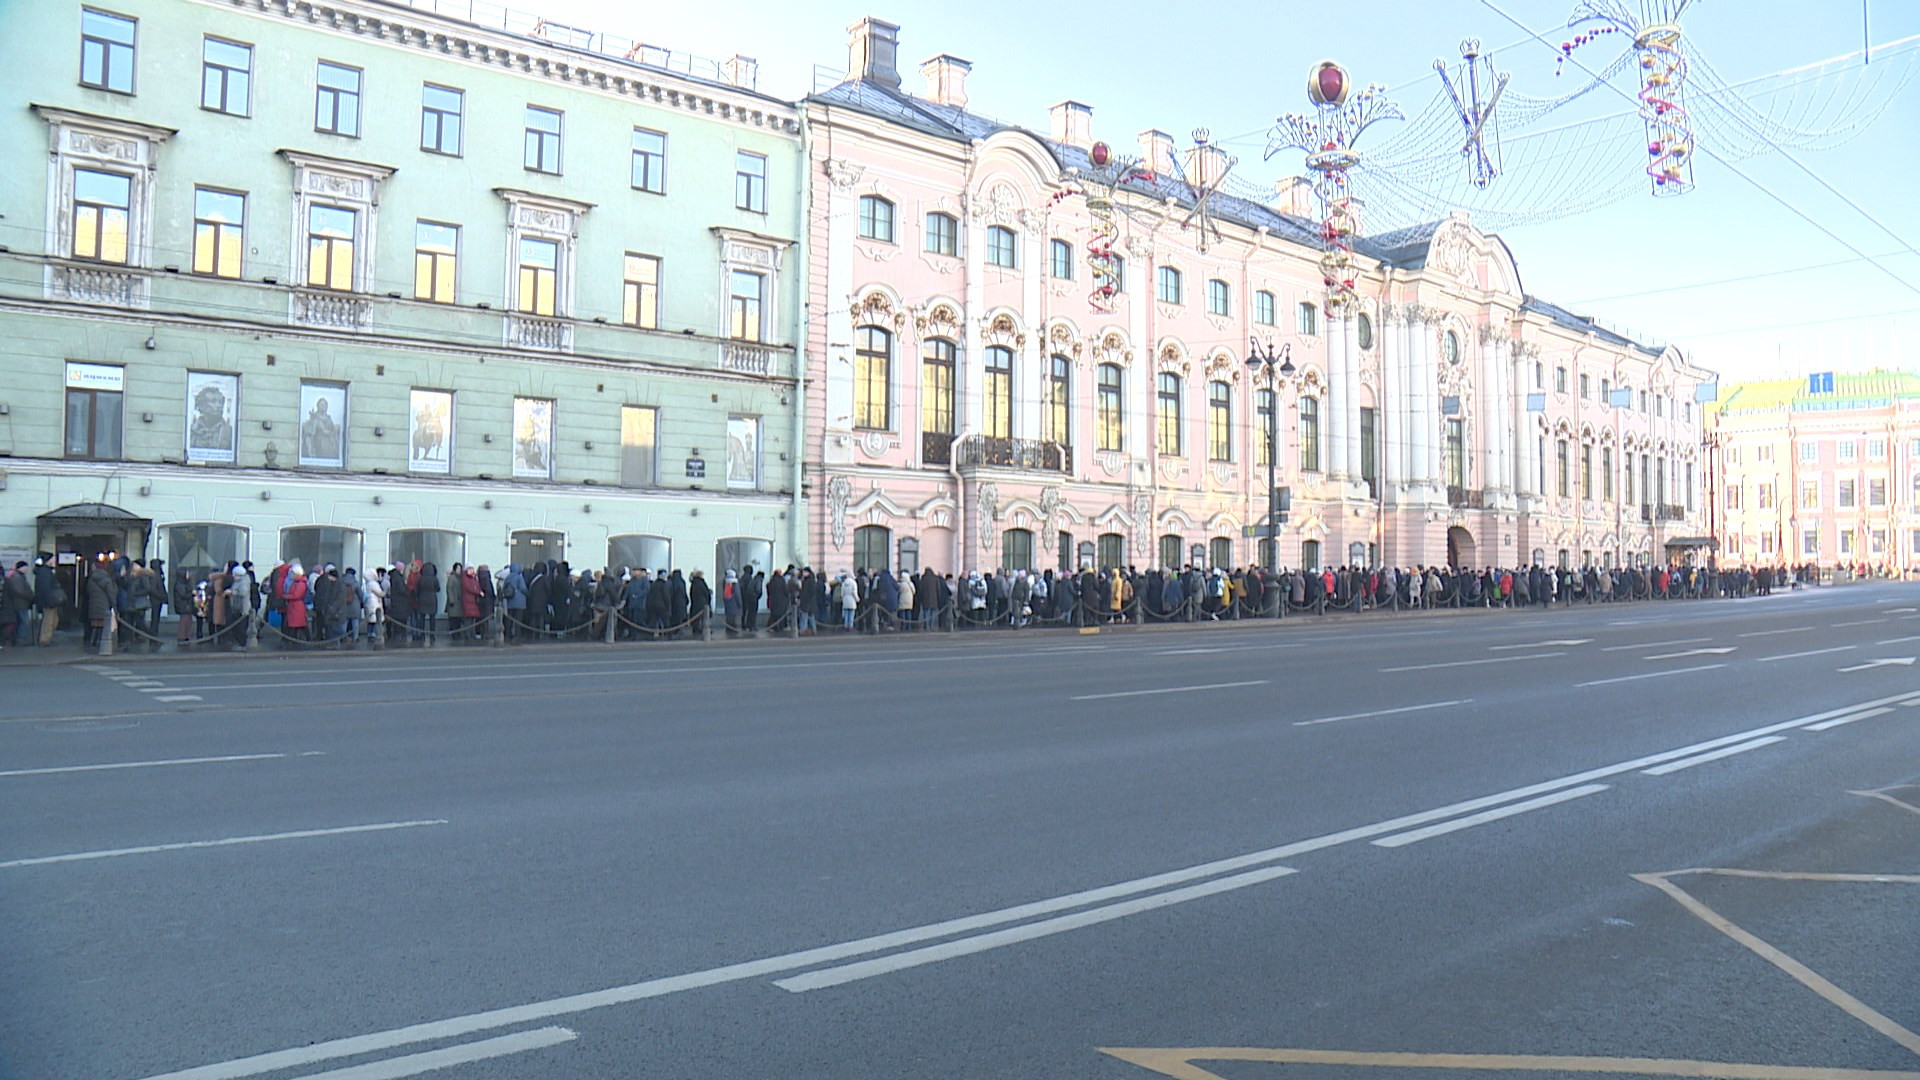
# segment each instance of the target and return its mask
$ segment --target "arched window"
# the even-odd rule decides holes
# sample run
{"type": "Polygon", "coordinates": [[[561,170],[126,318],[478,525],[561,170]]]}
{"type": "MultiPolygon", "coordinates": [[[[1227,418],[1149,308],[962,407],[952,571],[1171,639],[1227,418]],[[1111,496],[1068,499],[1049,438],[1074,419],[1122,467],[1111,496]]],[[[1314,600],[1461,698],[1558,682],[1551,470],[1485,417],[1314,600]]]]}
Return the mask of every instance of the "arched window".
{"type": "Polygon", "coordinates": [[[876,572],[882,569],[890,569],[891,531],[885,527],[877,525],[865,525],[854,529],[854,568],[858,571],[876,572]]]}
{"type": "Polygon", "coordinates": [[[1208,446],[1209,460],[1227,462],[1232,460],[1232,437],[1231,392],[1229,384],[1222,380],[1213,380],[1208,385],[1208,446]]]}
{"type": "MultiPolygon", "coordinates": [[[[466,534],[457,531],[437,529],[392,530],[389,534],[388,562],[410,562],[415,559],[435,565],[442,573],[456,563],[464,564],[467,560],[466,534]]],[[[541,554],[540,559],[560,559],[563,555],[556,553],[549,555],[541,554]]],[[[532,559],[520,560],[522,565],[527,565],[532,559]]]]}
{"type": "Polygon", "coordinates": [[[1228,282],[1220,279],[1210,279],[1207,288],[1207,305],[1209,314],[1228,317],[1231,313],[1231,288],[1228,282]]]}
{"type": "Polygon", "coordinates": [[[1183,303],[1183,275],[1179,269],[1169,266],[1162,266],[1157,269],[1156,288],[1156,299],[1162,303],[1177,304],[1183,303]]]}
{"type": "Polygon", "coordinates": [[[925,250],[930,253],[954,257],[958,252],[958,226],[956,217],[945,213],[933,212],[927,214],[925,220],[925,250]]]}
{"type": "Polygon", "coordinates": [[[1177,534],[1164,534],[1159,539],[1159,560],[1163,568],[1170,570],[1177,570],[1183,565],[1184,547],[1183,538],[1177,534]]]}
{"type": "Polygon", "coordinates": [[[724,570],[729,568],[738,570],[748,566],[760,572],[772,572],[773,546],[771,541],[757,538],[745,537],[729,537],[717,541],[715,551],[716,563],[710,574],[714,579],[724,579],[724,570]]]}
{"type": "Polygon", "coordinates": [[[1256,392],[1256,419],[1257,429],[1254,433],[1256,452],[1256,465],[1264,467],[1271,461],[1273,449],[1272,442],[1275,432],[1274,416],[1275,398],[1274,390],[1268,389],[1261,389],[1256,392]]]}
{"type": "Polygon", "coordinates": [[[1042,439],[1065,447],[1071,445],[1071,385],[1072,363],[1066,356],[1055,355],[1051,358],[1049,375],[1043,391],[1042,439]]]}
{"type": "Polygon", "coordinates": [[[1320,472],[1319,400],[1313,397],[1304,395],[1299,398],[1297,407],[1299,427],[1300,469],[1304,472],[1320,472]]]}
{"type": "Polygon", "coordinates": [[[1254,315],[1256,322],[1262,325],[1273,326],[1276,321],[1276,303],[1274,293],[1263,290],[1255,293],[1254,315]]]}
{"type": "Polygon", "coordinates": [[[885,329],[864,325],[856,330],[854,427],[862,429],[888,430],[890,426],[890,395],[892,344],[892,334],[885,329]]]}
{"type": "Polygon", "coordinates": [[[1074,249],[1071,243],[1062,239],[1053,239],[1050,243],[1050,276],[1057,280],[1070,281],[1074,279],[1074,249]]]}
{"type": "Polygon", "coordinates": [[[1157,450],[1161,455],[1178,456],[1182,453],[1181,424],[1181,377],[1175,373],[1163,372],[1158,375],[1156,400],[1157,450]]]}
{"type": "Polygon", "coordinates": [[[1013,423],[1013,350],[1004,346],[988,346],[985,351],[985,371],[983,435],[990,438],[1011,438],[1013,423]]]}
{"type": "Polygon", "coordinates": [[[1234,566],[1233,540],[1228,537],[1213,537],[1209,543],[1209,560],[1212,567],[1225,569],[1234,566]]]}
{"type": "Polygon", "coordinates": [[[1367,545],[1361,541],[1354,541],[1349,544],[1348,565],[1355,568],[1365,568],[1368,564],[1368,556],[1367,545]]]}
{"type": "Polygon", "coordinates": [[[565,535],[558,531],[528,529],[514,531],[510,537],[510,548],[509,561],[525,567],[539,560],[560,561],[566,560],[565,535]]]}
{"type": "Polygon", "coordinates": [[[1017,269],[1017,236],[1010,228],[995,225],[987,230],[987,261],[990,265],[1010,269],[1017,269]]]}
{"type": "Polygon", "coordinates": [[[873,195],[863,195],[859,201],[859,235],[864,238],[893,243],[895,236],[895,208],[893,203],[881,197],[873,195]]]}
{"type": "MultiPolygon", "coordinates": [[[[239,525],[209,524],[176,524],[163,526],[161,531],[165,541],[165,555],[170,572],[186,571],[194,582],[203,580],[212,572],[224,570],[229,562],[244,562],[250,559],[249,530],[239,525]]],[[[172,586],[171,572],[165,585],[172,586]]]]}
{"type": "Polygon", "coordinates": [[[1034,569],[1033,558],[1033,533],[1025,529],[1009,529],[1003,532],[1002,547],[1001,569],[1008,571],[1034,569]]]}
{"type": "Polygon", "coordinates": [[[1098,536],[1096,541],[1095,564],[1101,570],[1123,567],[1127,564],[1127,545],[1125,535],[1120,533],[1105,533],[1098,536]]]}
{"type": "Polygon", "coordinates": [[[666,537],[653,535],[634,534],[610,537],[607,546],[607,565],[615,567],[624,566],[634,570],[641,569],[664,571],[672,567],[672,541],[666,537]]]}
{"type": "Polygon", "coordinates": [[[1121,451],[1124,447],[1124,416],[1123,371],[1116,363],[1102,363],[1097,370],[1097,447],[1104,451],[1121,451]]]}
{"type": "Polygon", "coordinates": [[[922,366],[920,393],[923,440],[922,457],[926,464],[946,464],[949,459],[952,438],[955,432],[955,374],[957,347],[953,341],[941,337],[927,340],[922,366]]]}
{"type": "Polygon", "coordinates": [[[298,559],[308,570],[331,563],[341,567],[360,567],[364,548],[362,531],[356,529],[327,526],[293,526],[280,529],[280,558],[283,562],[298,559]]]}

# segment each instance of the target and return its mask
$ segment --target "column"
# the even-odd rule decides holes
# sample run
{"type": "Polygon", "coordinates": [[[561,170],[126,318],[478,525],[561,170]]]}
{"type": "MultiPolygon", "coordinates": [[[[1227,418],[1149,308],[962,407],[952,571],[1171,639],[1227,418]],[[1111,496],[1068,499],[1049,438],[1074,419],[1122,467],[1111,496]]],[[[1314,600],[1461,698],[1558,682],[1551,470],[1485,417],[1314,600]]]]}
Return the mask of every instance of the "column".
{"type": "Polygon", "coordinates": [[[1506,449],[1509,445],[1506,429],[1511,416],[1506,408],[1501,375],[1502,328],[1495,323],[1481,329],[1481,390],[1478,396],[1483,403],[1476,418],[1482,428],[1475,441],[1486,449],[1475,482],[1482,489],[1494,491],[1507,487],[1506,449]]]}
{"type": "MultiPolygon", "coordinates": [[[[852,189],[864,173],[864,167],[836,159],[829,159],[822,164],[827,185],[827,298],[823,393],[825,404],[823,423],[828,430],[848,431],[852,429],[854,389],[851,351],[854,343],[851,299],[854,258],[855,208],[857,201],[852,189]]],[[[828,439],[826,445],[833,449],[835,440],[828,439]]],[[[840,457],[851,461],[850,452],[840,457]]]]}
{"type": "Polygon", "coordinates": [[[1437,314],[1433,309],[1422,306],[1415,309],[1409,328],[1412,345],[1410,412],[1412,424],[1412,477],[1419,489],[1421,501],[1432,501],[1433,455],[1432,429],[1435,400],[1434,375],[1431,341],[1433,321],[1437,314]]]}
{"type": "Polygon", "coordinates": [[[1350,385],[1342,343],[1334,332],[1334,321],[1329,313],[1322,311],[1327,317],[1323,331],[1326,356],[1327,394],[1322,412],[1322,447],[1327,459],[1322,464],[1328,476],[1335,481],[1343,481],[1348,475],[1348,463],[1346,459],[1346,402],[1350,392],[1350,385]]]}
{"type": "Polygon", "coordinates": [[[1037,441],[1042,433],[1041,411],[1042,391],[1050,366],[1044,322],[1043,295],[1046,243],[1045,215],[1037,211],[1022,210],[1016,215],[1020,226],[1020,265],[1025,271],[1022,276],[1022,327],[1026,335],[1026,346],[1016,352],[1013,437],[1037,441]]]}
{"type": "MultiPolygon", "coordinates": [[[[1345,421],[1346,453],[1349,474],[1356,485],[1363,485],[1363,459],[1361,447],[1361,360],[1353,314],[1345,311],[1329,330],[1337,340],[1344,356],[1349,380],[1345,421]]],[[[1376,424],[1379,412],[1376,408],[1376,424]]]]}
{"type": "Polygon", "coordinates": [[[957,370],[955,376],[957,427],[960,434],[979,434],[984,423],[984,384],[983,375],[984,349],[980,335],[985,308],[984,291],[984,255],[986,247],[986,223],[977,213],[970,213],[967,220],[963,262],[965,279],[962,295],[962,339],[958,344],[957,370]]]}
{"type": "Polygon", "coordinates": [[[1402,354],[1397,329],[1397,310],[1391,306],[1382,306],[1376,339],[1380,354],[1381,383],[1376,402],[1376,434],[1379,441],[1378,464],[1382,491],[1389,504],[1398,504],[1399,496],[1395,486],[1405,475],[1397,450],[1404,425],[1397,411],[1403,378],[1397,368],[1402,354]]]}
{"type": "Polygon", "coordinates": [[[1535,447],[1531,416],[1527,408],[1528,382],[1523,376],[1530,345],[1518,342],[1510,352],[1506,369],[1509,375],[1510,403],[1513,426],[1511,433],[1513,456],[1510,475],[1517,497],[1529,497],[1537,495],[1535,480],[1537,473],[1532,463],[1535,447]]]}

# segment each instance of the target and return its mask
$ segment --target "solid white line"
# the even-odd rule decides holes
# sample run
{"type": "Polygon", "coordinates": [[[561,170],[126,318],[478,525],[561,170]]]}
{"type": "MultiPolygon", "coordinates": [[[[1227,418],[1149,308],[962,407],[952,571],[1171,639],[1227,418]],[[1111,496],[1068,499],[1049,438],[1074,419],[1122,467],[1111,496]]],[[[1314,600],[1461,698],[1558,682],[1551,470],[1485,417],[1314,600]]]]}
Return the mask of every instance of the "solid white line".
{"type": "MultiPolygon", "coordinates": [[[[153,682],[155,683],[142,685],[140,688],[142,693],[155,694],[159,694],[172,692],[172,688],[158,682],[153,682]]],[[[135,684],[122,684],[131,686],[135,684]]]]}
{"type": "Polygon", "coordinates": [[[1727,666],[1720,663],[1678,669],[1660,670],[1631,675],[1584,682],[1576,684],[1576,689],[1674,675],[1712,670],[1727,666]]]}
{"type": "Polygon", "coordinates": [[[1192,648],[1164,650],[1157,655],[1188,655],[1214,653],[1223,650],[1216,647],[1198,647],[1192,648]]]}
{"type": "Polygon", "coordinates": [[[200,701],[204,699],[198,695],[191,695],[183,694],[181,695],[168,695],[160,696],[153,699],[162,702],[200,701]]]}
{"type": "Polygon", "coordinates": [[[1644,775],[1661,776],[1764,747],[1785,740],[1785,736],[1773,735],[1730,746],[1643,770],[1644,775]]]}
{"type": "Polygon", "coordinates": [[[1829,654],[1841,651],[1850,651],[1857,646],[1847,645],[1780,655],[1758,658],[1757,662],[1767,662],[1829,654]]]}
{"type": "Polygon", "coordinates": [[[1744,633],[1737,635],[1742,638],[1749,638],[1791,633],[1813,632],[1814,627],[1797,627],[1744,633]]]}
{"type": "Polygon", "coordinates": [[[1567,655],[1564,651],[1549,652],[1490,658],[1394,667],[1379,669],[1382,673],[1391,673],[1514,662],[1567,655]]]}
{"type": "Polygon", "coordinates": [[[1884,706],[1855,714],[1808,725],[1803,729],[1810,731],[1824,731],[1858,721],[1883,715],[1893,712],[1891,708],[1884,706]]]}
{"type": "Polygon", "coordinates": [[[164,688],[164,683],[159,680],[129,680],[118,683],[123,687],[139,689],[154,688],[164,688]]]}
{"type": "Polygon", "coordinates": [[[0,771],[0,777],[10,777],[130,769],[167,766],[278,759],[292,756],[286,753],[255,754],[179,759],[154,760],[74,766],[20,769],[0,771]]]}
{"type": "Polygon", "coordinates": [[[1080,701],[1097,700],[1198,691],[1267,685],[1270,680],[1253,680],[1245,681],[1177,687],[1172,687],[1074,696],[1069,700],[1080,701]]]}
{"type": "Polygon", "coordinates": [[[1888,622],[1892,620],[1884,618],[1876,618],[1874,619],[1868,619],[1836,623],[1831,625],[1835,628],[1877,624],[1888,622]]]}
{"type": "Polygon", "coordinates": [[[1711,641],[1709,636],[1689,639],[1680,639],[1667,641],[1605,647],[1601,651],[1609,652],[1614,651],[1628,651],[1668,646],[1688,644],[1694,644],[1711,641]]]}
{"type": "Polygon", "coordinates": [[[1441,708],[1471,703],[1472,699],[1460,699],[1389,709],[1327,717],[1304,721],[1294,722],[1294,726],[1311,726],[1346,720],[1393,715],[1441,708]]]}
{"type": "Polygon", "coordinates": [[[576,1033],[569,1029],[555,1026],[536,1029],[466,1044],[309,1075],[303,1080],[394,1080],[444,1068],[557,1045],[576,1039],[576,1033]]]}
{"type": "Polygon", "coordinates": [[[1920,635],[1914,635],[1877,642],[1876,645],[1882,646],[1920,641],[1920,635]]]}
{"type": "Polygon", "coordinates": [[[839,985],[1056,934],[1263,883],[1298,872],[1290,867],[1275,866],[1119,903],[989,933],[802,974],[775,981],[775,986],[797,993],[839,985]]]}
{"type": "Polygon", "coordinates": [[[412,828],[448,824],[446,819],[406,821],[236,837],[213,840],[193,841],[125,848],[92,851],[22,859],[0,862],[0,869],[102,859],[122,856],[237,845],[284,840],[412,828]]]}
{"type": "Polygon", "coordinates": [[[1589,795],[1609,789],[1607,784],[1590,784],[1561,791],[1465,817],[1378,839],[1372,841],[1373,845],[1391,848],[1403,846],[1589,795]]]}

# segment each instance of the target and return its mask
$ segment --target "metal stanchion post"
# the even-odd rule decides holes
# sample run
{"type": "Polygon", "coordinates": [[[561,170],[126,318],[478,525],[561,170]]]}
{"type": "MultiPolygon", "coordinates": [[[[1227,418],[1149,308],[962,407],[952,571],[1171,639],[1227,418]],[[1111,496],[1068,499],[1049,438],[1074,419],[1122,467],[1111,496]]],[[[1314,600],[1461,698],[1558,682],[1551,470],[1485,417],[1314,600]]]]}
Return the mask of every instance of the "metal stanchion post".
{"type": "Polygon", "coordinates": [[[383,608],[380,618],[376,621],[373,642],[379,648],[384,649],[387,640],[388,632],[387,626],[388,618],[383,608]]]}
{"type": "Polygon", "coordinates": [[[609,644],[615,643],[616,623],[614,612],[610,609],[605,613],[606,617],[603,639],[604,643],[609,644]]]}
{"type": "Polygon", "coordinates": [[[105,616],[103,631],[98,650],[98,656],[110,657],[114,655],[115,643],[115,638],[117,634],[117,612],[110,608],[105,616]]]}
{"type": "Polygon", "coordinates": [[[247,619],[243,647],[251,651],[259,645],[258,630],[258,618],[250,612],[243,616],[247,619]]]}
{"type": "Polygon", "coordinates": [[[491,644],[495,647],[503,647],[505,643],[505,611],[497,605],[489,614],[491,644]]]}

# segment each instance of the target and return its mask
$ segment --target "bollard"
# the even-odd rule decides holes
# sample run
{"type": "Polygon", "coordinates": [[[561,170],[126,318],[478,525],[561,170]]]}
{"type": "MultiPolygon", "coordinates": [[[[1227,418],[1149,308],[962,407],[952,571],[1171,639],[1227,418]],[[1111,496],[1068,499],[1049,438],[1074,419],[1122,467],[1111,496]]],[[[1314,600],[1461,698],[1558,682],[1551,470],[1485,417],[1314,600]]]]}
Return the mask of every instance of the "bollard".
{"type": "Polygon", "coordinates": [[[489,618],[491,643],[494,648],[504,647],[505,643],[504,627],[505,623],[505,616],[503,608],[496,607],[490,614],[489,618]]]}
{"type": "Polygon", "coordinates": [[[107,613],[104,622],[104,626],[99,646],[98,656],[110,657],[114,655],[115,638],[117,634],[117,612],[110,608],[107,613]]]}
{"type": "Polygon", "coordinates": [[[423,618],[423,647],[430,649],[434,647],[435,639],[434,627],[435,619],[429,615],[423,618]]]}
{"type": "Polygon", "coordinates": [[[699,629],[699,639],[709,643],[713,641],[712,621],[710,617],[710,611],[703,611],[696,616],[699,629]]]}
{"type": "Polygon", "coordinates": [[[246,618],[246,631],[243,641],[243,648],[249,650],[256,648],[259,642],[258,635],[258,619],[250,614],[246,618]]]}
{"type": "Polygon", "coordinates": [[[383,610],[380,617],[376,620],[373,641],[377,648],[384,649],[388,634],[387,624],[388,619],[383,610]]]}
{"type": "Polygon", "coordinates": [[[604,611],[605,627],[603,638],[604,644],[615,644],[616,623],[612,610],[604,611]]]}
{"type": "Polygon", "coordinates": [[[787,627],[787,636],[792,639],[798,639],[800,635],[799,623],[794,608],[790,607],[785,616],[787,627]]]}

